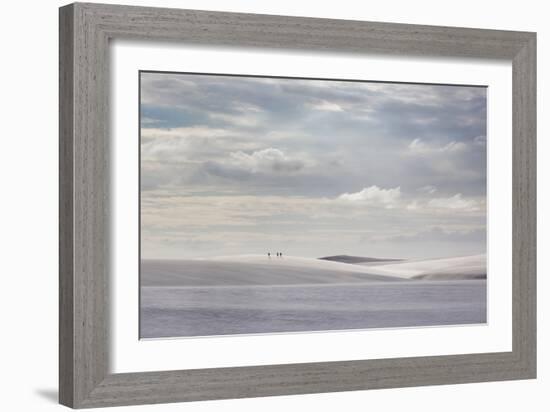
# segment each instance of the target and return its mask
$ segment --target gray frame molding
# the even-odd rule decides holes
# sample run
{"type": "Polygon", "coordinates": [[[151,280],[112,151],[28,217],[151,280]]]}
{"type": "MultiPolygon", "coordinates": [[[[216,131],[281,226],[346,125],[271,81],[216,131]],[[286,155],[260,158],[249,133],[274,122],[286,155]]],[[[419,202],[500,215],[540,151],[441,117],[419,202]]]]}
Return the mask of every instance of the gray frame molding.
{"type": "Polygon", "coordinates": [[[77,3],[60,8],[60,346],[60,403],[75,408],[296,394],[535,378],[536,374],[536,33],[350,21],[325,19],[77,3]],[[303,50],[324,50],[359,53],[380,53],[437,56],[508,59],[513,65],[513,347],[511,352],[371,360],[116,374],[109,374],[108,327],[108,186],[109,40],[114,38],[136,39],[303,50]]]}

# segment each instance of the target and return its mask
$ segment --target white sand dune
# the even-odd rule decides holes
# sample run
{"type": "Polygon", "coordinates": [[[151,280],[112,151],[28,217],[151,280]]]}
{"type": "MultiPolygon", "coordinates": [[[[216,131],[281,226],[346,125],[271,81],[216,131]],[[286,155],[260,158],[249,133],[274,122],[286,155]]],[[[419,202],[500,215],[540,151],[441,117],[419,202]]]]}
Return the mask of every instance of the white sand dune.
{"type": "Polygon", "coordinates": [[[402,278],[411,279],[448,280],[471,279],[482,279],[486,278],[487,271],[485,254],[470,256],[424,260],[414,260],[388,264],[372,266],[365,266],[369,273],[381,275],[394,276],[402,278]]]}
{"type": "Polygon", "coordinates": [[[269,257],[262,255],[235,255],[233,256],[222,256],[204,259],[193,259],[199,261],[226,262],[238,262],[244,264],[268,264],[277,267],[297,267],[314,269],[329,270],[358,273],[373,274],[366,265],[358,265],[335,261],[313,258],[290,256],[285,256],[281,258],[275,256],[269,257]]]}
{"type": "Polygon", "coordinates": [[[219,262],[238,262],[245,264],[268,263],[277,267],[291,268],[289,267],[329,270],[340,272],[349,272],[409,279],[428,279],[432,280],[443,279],[453,280],[466,279],[480,279],[486,277],[486,254],[446,258],[418,260],[388,261],[384,263],[372,258],[363,259],[374,259],[370,262],[364,262],[356,264],[320,259],[315,259],[291,256],[281,258],[275,257],[269,259],[265,256],[259,255],[244,255],[216,257],[207,260],[219,262]]]}
{"type": "Polygon", "coordinates": [[[368,267],[337,262],[306,258],[287,256],[282,258],[257,255],[241,255],[203,259],[173,260],[141,260],[141,286],[226,286],[249,285],[287,285],[310,284],[334,284],[397,281],[402,280],[392,275],[371,273],[368,267]]]}
{"type": "Polygon", "coordinates": [[[176,260],[142,260],[141,269],[141,285],[146,286],[172,286],[176,287],[195,286],[282,285],[317,284],[335,284],[377,282],[409,280],[447,280],[480,279],[486,278],[486,255],[479,255],[453,258],[392,262],[372,265],[344,263],[319,259],[290,256],[269,258],[264,255],[237,255],[200,259],[176,260]]]}
{"type": "Polygon", "coordinates": [[[396,263],[404,260],[405,259],[383,258],[379,258],[367,257],[348,255],[334,255],[332,256],[327,256],[318,258],[321,260],[326,260],[354,264],[370,265],[383,264],[396,263]]]}

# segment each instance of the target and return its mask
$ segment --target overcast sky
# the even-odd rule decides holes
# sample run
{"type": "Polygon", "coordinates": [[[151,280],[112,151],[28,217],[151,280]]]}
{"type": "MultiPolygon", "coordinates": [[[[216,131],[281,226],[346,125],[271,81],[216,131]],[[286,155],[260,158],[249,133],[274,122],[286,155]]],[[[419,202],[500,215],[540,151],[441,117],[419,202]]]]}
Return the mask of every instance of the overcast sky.
{"type": "Polygon", "coordinates": [[[287,255],[315,257],[339,254],[400,258],[457,256],[486,252],[486,89],[481,87],[444,86],[152,73],[141,73],[141,237],[143,258],[185,258],[283,251],[287,255]]]}

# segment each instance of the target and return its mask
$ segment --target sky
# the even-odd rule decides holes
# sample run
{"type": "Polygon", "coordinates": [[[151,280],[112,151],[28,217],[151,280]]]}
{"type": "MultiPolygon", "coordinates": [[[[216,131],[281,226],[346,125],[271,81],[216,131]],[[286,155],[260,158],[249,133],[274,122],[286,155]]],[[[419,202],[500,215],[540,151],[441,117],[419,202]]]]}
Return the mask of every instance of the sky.
{"type": "Polygon", "coordinates": [[[455,257],[486,252],[486,87],[247,77],[143,72],[140,76],[141,216],[141,252],[143,258],[187,259],[201,257],[282,252],[286,255],[316,257],[344,254],[361,256],[399,258],[455,257]]]}

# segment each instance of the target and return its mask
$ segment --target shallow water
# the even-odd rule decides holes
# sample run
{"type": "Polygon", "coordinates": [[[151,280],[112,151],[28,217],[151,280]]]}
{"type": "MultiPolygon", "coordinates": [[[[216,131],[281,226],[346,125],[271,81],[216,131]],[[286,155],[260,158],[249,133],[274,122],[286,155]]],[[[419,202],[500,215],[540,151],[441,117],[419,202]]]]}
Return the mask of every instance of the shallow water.
{"type": "Polygon", "coordinates": [[[486,323],[486,280],[434,281],[412,281],[357,284],[250,286],[167,287],[147,286],[141,287],[141,307],[140,334],[142,338],[175,337],[334,330],[486,323]]]}

